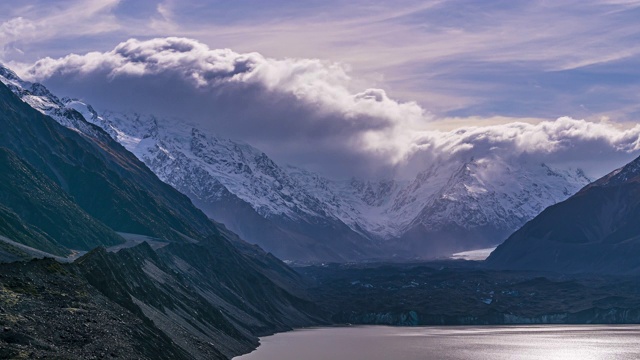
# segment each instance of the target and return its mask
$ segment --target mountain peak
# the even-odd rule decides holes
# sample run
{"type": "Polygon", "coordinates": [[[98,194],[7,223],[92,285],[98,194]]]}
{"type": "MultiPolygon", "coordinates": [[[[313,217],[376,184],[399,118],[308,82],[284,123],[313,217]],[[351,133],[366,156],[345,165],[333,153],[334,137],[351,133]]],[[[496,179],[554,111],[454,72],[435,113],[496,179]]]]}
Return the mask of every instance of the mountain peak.
{"type": "Polygon", "coordinates": [[[591,186],[615,186],[620,185],[624,183],[635,182],[640,182],[640,156],[629,163],[618,169],[614,171],[590,185],[591,186]]]}
{"type": "Polygon", "coordinates": [[[0,62],[0,76],[5,78],[8,80],[18,81],[22,81],[17,75],[15,72],[6,67],[2,64],[0,62]]]}

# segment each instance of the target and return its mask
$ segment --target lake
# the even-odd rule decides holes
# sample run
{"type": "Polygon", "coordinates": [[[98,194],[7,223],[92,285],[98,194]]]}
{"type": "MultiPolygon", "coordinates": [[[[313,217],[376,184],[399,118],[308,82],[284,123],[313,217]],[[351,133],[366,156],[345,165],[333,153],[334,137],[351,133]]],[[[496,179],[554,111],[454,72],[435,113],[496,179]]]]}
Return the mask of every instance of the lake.
{"type": "Polygon", "coordinates": [[[337,327],[302,329],[261,338],[261,346],[254,352],[233,359],[236,360],[330,360],[335,359],[364,360],[426,360],[430,359],[447,360],[461,359],[500,360],[558,359],[569,360],[623,360],[640,359],[640,326],[634,325],[542,325],[538,326],[472,326],[450,327],[403,327],[369,326],[337,327]]]}

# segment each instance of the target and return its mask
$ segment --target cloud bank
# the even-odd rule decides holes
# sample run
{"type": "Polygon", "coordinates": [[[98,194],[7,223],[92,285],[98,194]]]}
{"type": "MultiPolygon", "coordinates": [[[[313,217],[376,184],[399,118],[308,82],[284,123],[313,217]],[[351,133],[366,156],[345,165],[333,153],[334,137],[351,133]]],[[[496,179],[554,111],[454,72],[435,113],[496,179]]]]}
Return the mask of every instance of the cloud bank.
{"type": "Polygon", "coordinates": [[[562,166],[570,165],[583,168],[592,176],[599,176],[628,161],[640,151],[640,125],[625,129],[606,122],[596,123],[564,117],[551,121],[544,121],[534,124],[520,122],[480,127],[465,127],[450,131],[432,131],[422,132],[415,142],[417,149],[414,153],[418,156],[428,154],[446,158],[454,157],[463,158],[497,156],[505,158],[516,157],[523,160],[541,162],[562,166]]]}
{"type": "Polygon", "coordinates": [[[22,0],[18,2],[0,2],[0,61],[31,63],[45,56],[59,57],[67,54],[110,50],[115,43],[131,37],[149,39],[171,35],[193,38],[217,48],[229,47],[240,52],[256,51],[271,58],[318,58],[350,64],[360,87],[382,87],[395,99],[415,100],[440,117],[528,117],[547,119],[566,115],[590,120],[608,117],[632,123],[640,116],[640,69],[637,65],[640,55],[639,3],[634,0],[505,1],[501,0],[397,0],[310,1],[276,0],[268,2],[176,0],[22,0]]]}
{"type": "Polygon", "coordinates": [[[609,169],[598,169],[598,164],[627,161],[639,148],[640,124],[625,130],[607,122],[596,123],[566,118],[534,124],[516,123],[488,126],[468,126],[451,131],[440,131],[435,128],[436,119],[415,102],[402,102],[391,99],[383,89],[355,89],[347,68],[340,64],[312,59],[272,59],[257,53],[237,53],[228,49],[211,49],[205,44],[186,38],[168,37],[143,41],[131,39],[106,52],[92,52],[82,55],[73,54],[58,59],[46,58],[18,71],[26,78],[44,83],[58,93],[83,98],[98,108],[120,111],[133,111],[183,119],[197,126],[211,130],[223,136],[246,141],[279,160],[306,166],[333,176],[363,175],[384,176],[394,171],[406,172],[424,167],[424,162],[457,157],[515,156],[551,163],[576,163],[601,172],[609,169]]]}

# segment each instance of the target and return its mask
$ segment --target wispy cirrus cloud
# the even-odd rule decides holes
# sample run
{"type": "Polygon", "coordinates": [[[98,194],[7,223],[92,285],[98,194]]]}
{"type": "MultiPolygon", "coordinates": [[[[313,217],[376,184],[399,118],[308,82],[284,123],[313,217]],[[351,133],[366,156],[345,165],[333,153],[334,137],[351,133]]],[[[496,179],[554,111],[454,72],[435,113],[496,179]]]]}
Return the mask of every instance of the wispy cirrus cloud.
{"type": "Polygon", "coordinates": [[[596,0],[551,2],[542,1],[406,0],[390,2],[374,1],[304,1],[278,0],[269,2],[241,1],[150,0],[146,1],[125,0],[105,2],[49,1],[25,0],[22,7],[0,5],[0,22],[38,24],[37,36],[30,36],[28,30],[5,43],[5,61],[30,62],[46,55],[58,57],[72,52],[106,51],[124,39],[134,37],[145,39],[170,36],[183,36],[196,39],[214,48],[230,48],[240,52],[258,52],[272,58],[292,57],[321,59],[349,65],[355,86],[384,88],[395,98],[416,101],[433,113],[445,117],[472,117],[553,118],[564,115],[594,119],[604,117],[634,122],[640,114],[637,83],[626,82],[615,76],[601,76],[612,68],[623,67],[627,79],[640,77],[639,67],[624,64],[637,64],[640,56],[640,29],[636,25],[640,9],[635,1],[596,0]]]}
{"type": "MultiPolygon", "coordinates": [[[[121,1],[117,0],[96,0],[80,1],[76,0],[52,1],[34,0],[21,2],[6,2],[0,3],[0,44],[0,61],[6,61],[38,58],[43,57],[55,47],[65,47],[64,43],[78,45],[85,50],[92,37],[108,34],[112,34],[121,28],[118,23],[118,19],[112,12],[121,1]]],[[[68,51],[68,49],[58,49],[62,51],[68,51]]]]}

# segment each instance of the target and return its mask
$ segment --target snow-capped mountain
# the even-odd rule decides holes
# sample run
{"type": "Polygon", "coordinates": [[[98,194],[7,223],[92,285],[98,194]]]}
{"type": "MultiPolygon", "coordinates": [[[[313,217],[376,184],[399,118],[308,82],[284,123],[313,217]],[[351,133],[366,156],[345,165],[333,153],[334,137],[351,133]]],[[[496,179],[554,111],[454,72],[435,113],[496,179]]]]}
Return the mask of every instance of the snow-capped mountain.
{"type": "Polygon", "coordinates": [[[446,252],[468,249],[472,246],[478,248],[496,245],[529,220],[547,207],[572,195],[590,181],[581,170],[555,170],[547,165],[539,163],[523,163],[519,161],[508,161],[494,156],[489,158],[474,159],[456,164],[456,168],[444,186],[435,193],[401,236],[397,245],[419,253],[428,252],[446,252]],[[426,237],[433,241],[420,241],[426,237]]]}
{"type": "Polygon", "coordinates": [[[496,244],[548,206],[565,199],[590,182],[580,170],[554,169],[544,164],[511,161],[496,157],[432,163],[411,180],[359,180],[335,181],[296,167],[279,165],[262,152],[246,144],[221,138],[178,119],[163,119],[151,115],[123,114],[106,111],[99,113],[82,101],[55,97],[44,86],[23,81],[8,69],[0,69],[0,79],[25,101],[38,110],[51,116],[62,124],[90,136],[93,128],[89,123],[99,126],[140,159],[163,180],[187,195],[209,216],[223,223],[247,240],[258,244],[284,259],[301,260],[351,260],[372,257],[433,257],[496,244]]]}
{"type": "Polygon", "coordinates": [[[570,196],[590,182],[581,170],[558,170],[539,163],[510,162],[495,156],[490,158],[474,159],[437,163],[421,172],[411,181],[363,181],[331,182],[299,169],[290,173],[313,194],[319,198],[325,199],[330,213],[334,214],[356,231],[385,241],[385,247],[405,256],[422,256],[426,254],[446,254],[451,252],[495,245],[547,207],[570,196]]]}
{"type": "Polygon", "coordinates": [[[11,70],[0,65],[0,81],[7,85],[11,91],[17,95],[25,102],[35,109],[51,117],[62,125],[79,132],[94,137],[101,136],[102,132],[98,132],[94,127],[85,121],[89,111],[93,111],[92,108],[71,99],[60,99],[49,91],[46,87],[41,84],[28,82],[21,79],[11,70]],[[84,111],[84,114],[79,111],[84,111]]]}

